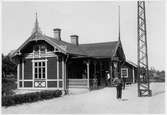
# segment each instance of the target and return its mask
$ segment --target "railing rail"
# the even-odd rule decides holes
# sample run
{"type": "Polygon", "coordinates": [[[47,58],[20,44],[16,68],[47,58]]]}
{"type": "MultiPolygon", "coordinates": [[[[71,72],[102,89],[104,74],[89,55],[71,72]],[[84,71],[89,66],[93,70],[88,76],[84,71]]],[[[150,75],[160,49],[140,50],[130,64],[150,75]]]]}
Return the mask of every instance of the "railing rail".
{"type": "Polygon", "coordinates": [[[87,88],[87,82],[88,84],[87,79],[68,79],[67,81],[68,87],[74,87],[78,88],[76,87],[81,88],[79,87],[87,88]]]}

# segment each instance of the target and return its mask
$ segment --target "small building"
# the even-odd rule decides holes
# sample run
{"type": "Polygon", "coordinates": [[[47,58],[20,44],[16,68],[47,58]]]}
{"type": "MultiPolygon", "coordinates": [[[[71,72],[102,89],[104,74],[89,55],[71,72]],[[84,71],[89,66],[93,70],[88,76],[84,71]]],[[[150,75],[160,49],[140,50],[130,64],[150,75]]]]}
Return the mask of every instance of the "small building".
{"type": "Polygon", "coordinates": [[[134,63],[130,61],[125,61],[121,68],[121,77],[125,79],[126,84],[136,83],[137,81],[137,65],[134,63]]]}
{"type": "MultiPolygon", "coordinates": [[[[18,86],[17,84],[18,89],[38,89],[43,90],[59,89],[65,91],[71,88],[84,88],[91,89],[99,87],[103,87],[107,85],[106,72],[107,70],[111,76],[110,83],[114,77],[119,77],[122,70],[122,73],[128,69],[127,76],[123,76],[126,77],[134,73],[128,70],[133,67],[127,63],[126,66],[122,66],[125,62],[125,57],[121,42],[120,40],[116,41],[100,43],[83,44],[79,44],[79,36],[75,35],[71,35],[71,43],[66,42],[61,39],[61,29],[53,29],[54,37],[50,37],[45,35],[41,32],[37,18],[36,17],[35,25],[32,33],[28,39],[12,54],[14,59],[17,63],[17,78],[18,86]],[[121,68],[126,67],[127,69],[121,68]]],[[[133,77],[128,77],[128,81],[132,81],[131,78],[133,77]]]]}

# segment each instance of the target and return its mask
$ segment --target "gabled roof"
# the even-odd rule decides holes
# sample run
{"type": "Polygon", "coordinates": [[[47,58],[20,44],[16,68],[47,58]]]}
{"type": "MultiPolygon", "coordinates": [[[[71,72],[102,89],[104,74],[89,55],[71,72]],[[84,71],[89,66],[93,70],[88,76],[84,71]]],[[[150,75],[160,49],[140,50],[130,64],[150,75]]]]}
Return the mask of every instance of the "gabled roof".
{"type": "Polygon", "coordinates": [[[126,62],[133,66],[137,68],[138,66],[138,65],[131,61],[127,60],[126,62]]]}
{"type": "Polygon", "coordinates": [[[50,40],[54,43],[60,46],[65,46],[66,48],[66,52],[70,54],[83,55],[87,56],[86,55],[88,54],[86,52],[81,49],[81,48],[76,45],[70,43],[60,40],[58,40],[54,38],[47,36],[45,36],[46,38],[50,40]]]}
{"type": "Polygon", "coordinates": [[[114,41],[112,42],[97,43],[87,44],[80,44],[79,47],[86,52],[89,56],[94,57],[112,57],[114,55],[116,48],[118,44],[118,41],[114,41]]]}
{"type": "Polygon", "coordinates": [[[41,33],[33,33],[13,54],[14,55],[16,55],[17,52],[21,51],[21,49],[25,47],[30,41],[37,40],[44,40],[54,47],[57,47],[62,50],[62,52],[70,54],[79,55],[88,57],[109,58],[113,57],[116,51],[119,44],[119,41],[108,42],[100,43],[84,44],[79,44],[78,46],[61,40],[58,40],[54,38],[44,35],[41,33]]]}

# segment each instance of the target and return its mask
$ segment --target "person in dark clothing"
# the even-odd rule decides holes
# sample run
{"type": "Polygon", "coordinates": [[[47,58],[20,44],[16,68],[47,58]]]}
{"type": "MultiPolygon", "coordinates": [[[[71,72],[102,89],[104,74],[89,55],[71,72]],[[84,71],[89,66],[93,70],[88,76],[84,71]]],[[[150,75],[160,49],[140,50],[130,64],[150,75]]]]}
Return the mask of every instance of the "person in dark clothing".
{"type": "Polygon", "coordinates": [[[123,91],[125,89],[126,79],[125,77],[122,78],[123,82],[123,91]]]}
{"type": "Polygon", "coordinates": [[[115,79],[114,77],[114,82],[116,85],[117,97],[116,95],[117,99],[121,99],[122,97],[122,83],[123,83],[121,78],[116,77],[115,79]]]}

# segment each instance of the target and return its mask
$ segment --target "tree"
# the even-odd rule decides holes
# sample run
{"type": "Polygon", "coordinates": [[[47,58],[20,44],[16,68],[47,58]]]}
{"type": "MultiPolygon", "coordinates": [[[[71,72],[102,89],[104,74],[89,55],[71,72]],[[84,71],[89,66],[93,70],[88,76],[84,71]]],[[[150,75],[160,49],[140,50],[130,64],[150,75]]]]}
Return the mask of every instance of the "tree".
{"type": "Polygon", "coordinates": [[[16,65],[8,55],[6,56],[5,57],[2,53],[2,96],[10,95],[14,94],[13,89],[17,88],[16,87],[15,80],[10,78],[7,78],[7,75],[15,75],[16,77],[16,65]]]}
{"type": "Polygon", "coordinates": [[[7,56],[4,56],[2,53],[2,78],[6,78],[8,74],[9,75],[12,74],[16,75],[16,65],[7,54],[7,56]]]}

